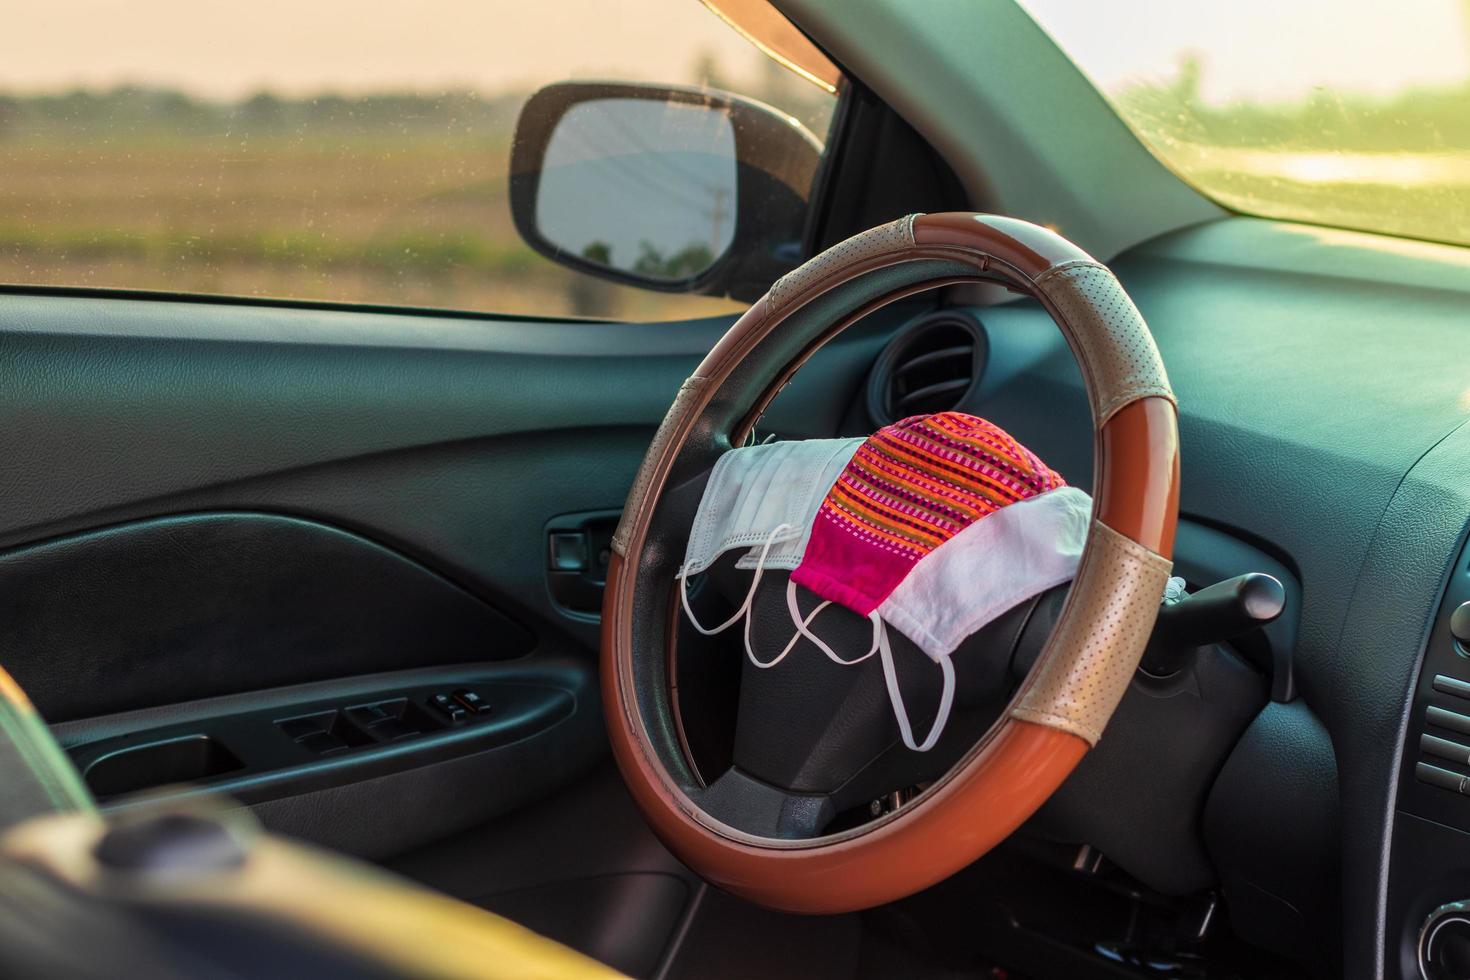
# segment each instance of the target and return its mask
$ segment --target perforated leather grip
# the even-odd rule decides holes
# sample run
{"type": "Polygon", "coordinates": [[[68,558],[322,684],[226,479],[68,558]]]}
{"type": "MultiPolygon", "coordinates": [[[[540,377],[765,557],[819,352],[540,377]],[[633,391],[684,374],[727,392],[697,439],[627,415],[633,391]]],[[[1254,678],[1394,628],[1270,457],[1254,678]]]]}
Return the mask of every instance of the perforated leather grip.
{"type": "Polygon", "coordinates": [[[1097,428],[1104,426],[1120,408],[1141,398],[1152,396],[1175,400],[1160,355],[1139,311],[1110,270],[1092,260],[1076,260],[1052,267],[1033,280],[1038,295],[1048,301],[1075,351],[1086,381],[1097,428]]]}
{"type": "Polygon", "coordinates": [[[798,268],[784,275],[773,284],[767,295],[766,317],[779,316],[796,298],[810,294],[821,287],[825,281],[854,266],[884,257],[900,255],[914,248],[914,222],[918,215],[910,215],[895,221],[866,230],[831,247],[798,268]]]}
{"type": "Polygon", "coordinates": [[[1010,716],[1072,733],[1095,745],[1127,689],[1148,641],[1172,563],[1095,520],[1068,599],[1047,649],[1016,698],[1010,716]]]}

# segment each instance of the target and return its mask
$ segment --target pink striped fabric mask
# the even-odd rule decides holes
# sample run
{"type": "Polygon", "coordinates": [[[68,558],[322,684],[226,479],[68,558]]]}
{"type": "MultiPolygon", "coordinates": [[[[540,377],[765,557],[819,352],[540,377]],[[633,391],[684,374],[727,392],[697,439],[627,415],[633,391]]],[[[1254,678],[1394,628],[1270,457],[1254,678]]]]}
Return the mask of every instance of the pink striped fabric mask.
{"type": "Polygon", "coordinates": [[[953,705],[955,676],[950,654],[969,635],[1012,606],[1074,576],[1090,520],[1091,501],[1001,428],[983,419],[957,412],[907,418],[877,431],[857,450],[819,508],[806,550],[788,585],[788,603],[800,634],[816,641],[797,613],[796,587],[800,586],[873,620],[876,645],[902,739],[912,749],[925,752],[937,742],[953,705]],[[935,720],[923,742],[915,739],[902,696],[884,622],[904,631],[942,669],[943,687],[935,720]]]}

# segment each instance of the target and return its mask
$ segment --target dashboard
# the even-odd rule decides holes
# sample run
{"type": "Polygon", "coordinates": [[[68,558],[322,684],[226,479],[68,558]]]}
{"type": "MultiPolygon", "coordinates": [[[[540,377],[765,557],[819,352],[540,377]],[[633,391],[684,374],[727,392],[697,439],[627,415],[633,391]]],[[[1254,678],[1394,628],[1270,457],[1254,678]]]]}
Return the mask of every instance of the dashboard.
{"type": "MultiPolygon", "coordinates": [[[[1455,647],[1447,623],[1468,581],[1462,549],[1470,502],[1470,359],[1464,355],[1470,266],[1462,250],[1236,217],[1186,230],[1138,247],[1112,263],[1152,328],[1179,399],[1182,448],[1182,521],[1234,537],[1284,566],[1301,587],[1289,699],[1272,701],[1250,725],[1223,771],[1248,798],[1226,802],[1227,822],[1244,826],[1237,856],[1267,878],[1236,883],[1277,899],[1288,921],[1338,922],[1336,875],[1340,872],[1344,963],[1349,976],[1385,959],[1389,976],[1418,977],[1417,950],[1427,915],[1470,894],[1470,802],[1457,796],[1470,759],[1442,746],[1432,763],[1459,778],[1453,791],[1415,777],[1424,736],[1470,743],[1470,721],[1426,725],[1425,710],[1470,712],[1470,701],[1435,678],[1470,681],[1470,664],[1455,647]],[[1291,881],[1320,883],[1310,894],[1280,891],[1291,881]],[[1324,846],[1340,860],[1323,865],[1324,846]]],[[[1036,305],[1016,302],[977,311],[988,342],[983,376],[962,407],[1006,426],[1075,484],[1089,483],[1092,451],[1082,383],[1061,338],[1036,305]]],[[[1182,535],[1179,561],[1197,560],[1182,535]]]]}

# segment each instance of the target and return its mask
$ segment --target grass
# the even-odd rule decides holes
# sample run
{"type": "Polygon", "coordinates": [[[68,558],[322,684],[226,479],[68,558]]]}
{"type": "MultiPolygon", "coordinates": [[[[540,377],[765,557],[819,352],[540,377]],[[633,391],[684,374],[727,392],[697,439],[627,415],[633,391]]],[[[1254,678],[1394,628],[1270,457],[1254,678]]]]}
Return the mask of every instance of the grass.
{"type": "Polygon", "coordinates": [[[1470,244],[1470,82],[1406,89],[1380,97],[1333,91],[1324,86],[1301,100],[1269,103],[1237,102],[1224,105],[1209,104],[1200,97],[1201,63],[1188,58],[1172,84],[1139,85],[1111,94],[1116,107],[1142,139],[1173,169],[1223,205],[1247,213],[1459,244],[1470,244]]]}
{"type": "Polygon", "coordinates": [[[155,124],[132,127],[82,122],[66,126],[51,119],[0,131],[0,281],[27,284],[87,285],[531,313],[659,319],[707,315],[741,308],[729,301],[649,292],[599,282],[545,260],[526,247],[512,225],[506,194],[509,131],[442,132],[421,126],[398,132],[392,126],[295,128],[284,132],[185,127],[171,133],[155,124]]]}

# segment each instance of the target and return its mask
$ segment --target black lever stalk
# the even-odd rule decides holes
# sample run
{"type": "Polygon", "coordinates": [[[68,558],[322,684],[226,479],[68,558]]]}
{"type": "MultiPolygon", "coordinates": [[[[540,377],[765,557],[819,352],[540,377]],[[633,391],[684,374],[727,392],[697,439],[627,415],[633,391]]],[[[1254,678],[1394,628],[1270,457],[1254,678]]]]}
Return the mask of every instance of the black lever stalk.
{"type": "Polygon", "coordinates": [[[1248,573],[1222,581],[1161,607],[1155,627],[1142,661],[1142,668],[1148,673],[1158,677],[1171,675],[1184,668],[1199,648],[1234,638],[1273,622],[1284,609],[1287,594],[1281,581],[1266,573],[1248,573]]]}

